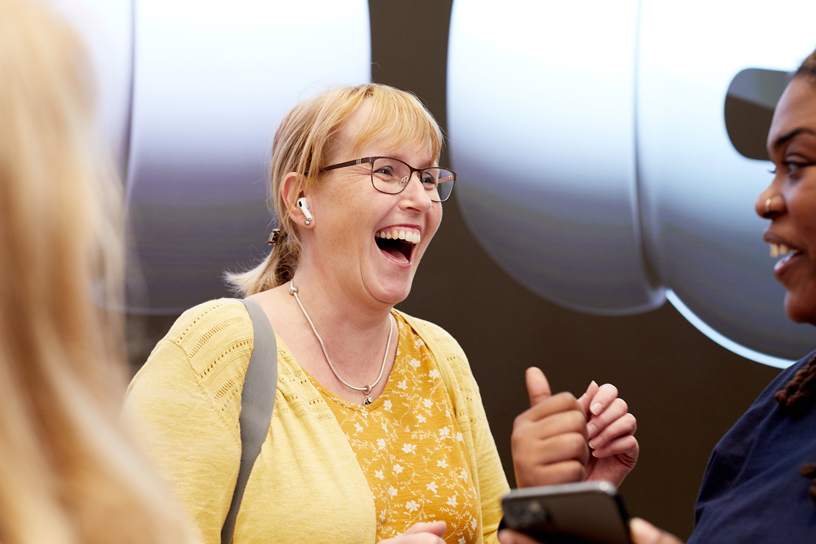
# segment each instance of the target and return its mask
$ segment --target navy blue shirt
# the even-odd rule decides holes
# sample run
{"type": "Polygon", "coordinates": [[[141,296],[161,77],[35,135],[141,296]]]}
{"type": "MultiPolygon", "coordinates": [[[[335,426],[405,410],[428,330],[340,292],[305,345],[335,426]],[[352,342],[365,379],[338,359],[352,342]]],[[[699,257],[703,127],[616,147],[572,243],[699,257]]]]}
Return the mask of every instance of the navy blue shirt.
{"type": "Polygon", "coordinates": [[[807,495],[813,481],[801,475],[799,471],[803,464],[816,462],[816,408],[800,418],[791,417],[780,410],[773,396],[809,361],[810,355],[784,371],[764,390],[750,408],[718,443],[710,458],[701,487],[695,511],[695,530],[687,544],[768,543],[793,543],[816,542],[816,503],[807,495]]]}

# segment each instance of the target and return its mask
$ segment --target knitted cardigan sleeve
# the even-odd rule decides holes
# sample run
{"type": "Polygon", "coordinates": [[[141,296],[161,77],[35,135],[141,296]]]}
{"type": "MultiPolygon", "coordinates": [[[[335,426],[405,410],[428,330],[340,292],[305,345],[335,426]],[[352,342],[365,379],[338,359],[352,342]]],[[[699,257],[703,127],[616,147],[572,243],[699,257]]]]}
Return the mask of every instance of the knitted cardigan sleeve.
{"type": "Polygon", "coordinates": [[[238,417],[240,410],[240,393],[251,353],[253,336],[252,325],[244,306],[239,301],[224,299],[203,304],[186,311],[153,351],[146,363],[134,378],[128,390],[123,417],[132,427],[142,447],[170,482],[207,544],[217,544],[220,540],[220,530],[226,516],[237,477],[241,449],[238,417]]]}

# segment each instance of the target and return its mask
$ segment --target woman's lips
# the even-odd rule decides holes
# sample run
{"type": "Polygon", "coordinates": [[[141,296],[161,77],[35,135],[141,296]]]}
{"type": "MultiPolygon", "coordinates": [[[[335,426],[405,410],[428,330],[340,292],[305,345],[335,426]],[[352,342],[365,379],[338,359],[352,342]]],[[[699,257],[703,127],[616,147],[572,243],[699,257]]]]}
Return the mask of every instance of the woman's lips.
{"type": "Polygon", "coordinates": [[[793,252],[786,255],[774,264],[774,273],[779,280],[794,264],[799,261],[802,254],[801,250],[794,250],[793,252]]]}

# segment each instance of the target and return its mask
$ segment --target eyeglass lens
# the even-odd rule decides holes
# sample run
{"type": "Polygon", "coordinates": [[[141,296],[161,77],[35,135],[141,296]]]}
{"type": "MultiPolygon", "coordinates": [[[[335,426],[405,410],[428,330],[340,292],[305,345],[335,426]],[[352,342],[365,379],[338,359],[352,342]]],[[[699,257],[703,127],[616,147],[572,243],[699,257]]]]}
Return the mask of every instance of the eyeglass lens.
{"type": "MultiPolygon", "coordinates": [[[[411,168],[405,163],[399,160],[390,158],[377,158],[372,163],[372,181],[376,189],[384,193],[395,194],[402,192],[411,178],[411,168]]],[[[431,200],[441,202],[446,200],[451,194],[455,177],[453,172],[444,168],[433,167],[422,169],[419,173],[421,182],[426,191],[430,193],[431,200]]]]}

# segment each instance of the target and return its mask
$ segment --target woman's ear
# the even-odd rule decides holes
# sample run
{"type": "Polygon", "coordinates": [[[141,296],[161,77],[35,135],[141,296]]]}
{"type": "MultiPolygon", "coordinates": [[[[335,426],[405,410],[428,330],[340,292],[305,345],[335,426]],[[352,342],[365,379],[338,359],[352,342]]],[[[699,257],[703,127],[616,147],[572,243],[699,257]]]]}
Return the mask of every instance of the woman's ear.
{"type": "Polygon", "coordinates": [[[314,219],[308,209],[308,206],[298,205],[298,201],[303,201],[305,198],[304,176],[294,172],[290,172],[284,177],[281,188],[283,197],[287,207],[287,212],[291,221],[301,227],[306,228],[311,228],[314,224],[314,219]]]}

